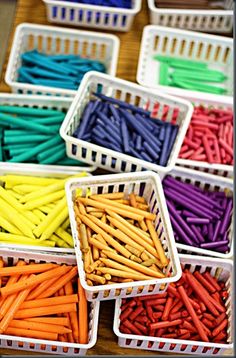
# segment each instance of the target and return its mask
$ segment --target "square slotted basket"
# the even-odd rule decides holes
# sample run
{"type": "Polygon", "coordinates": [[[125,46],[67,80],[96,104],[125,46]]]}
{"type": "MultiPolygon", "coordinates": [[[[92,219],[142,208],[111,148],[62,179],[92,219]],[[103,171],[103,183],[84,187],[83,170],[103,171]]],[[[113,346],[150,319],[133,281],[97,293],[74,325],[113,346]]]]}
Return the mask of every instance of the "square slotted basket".
{"type": "MultiPolygon", "coordinates": [[[[72,98],[66,97],[32,95],[30,96],[26,95],[5,93],[0,93],[0,105],[14,106],[34,108],[54,109],[66,112],[69,108],[71,104],[72,98]]],[[[37,169],[46,170],[46,172],[51,171],[63,171],[69,175],[72,171],[72,173],[84,171],[89,172],[93,172],[97,168],[94,166],[71,166],[53,165],[49,165],[29,163],[20,163],[18,164],[10,162],[0,162],[6,164],[8,168],[9,166],[14,168],[16,164],[20,168],[37,169]]]]}
{"type": "Polygon", "coordinates": [[[86,296],[89,301],[113,299],[117,298],[138,296],[143,295],[160,293],[165,291],[169,283],[177,281],[181,275],[181,269],[175,243],[172,229],[163,191],[159,176],[155,173],[147,171],[143,172],[95,176],[90,178],[74,180],[68,180],[66,184],[66,192],[72,233],[78,265],[79,275],[81,280],[81,284],[84,288],[86,292],[86,296]],[[87,189],[90,189],[91,194],[109,193],[122,191],[127,195],[132,192],[145,198],[150,208],[150,211],[156,215],[156,219],[154,225],[163,246],[166,256],[170,260],[168,265],[164,271],[166,275],[170,274],[169,277],[144,281],[139,281],[128,283],[111,284],[98,286],[91,286],[87,285],[79,239],[73,204],[76,194],[76,188],[82,189],[82,197],[86,196],[87,189]],[[132,292],[128,291],[132,287],[132,292]]]}
{"type": "MultiPolygon", "coordinates": [[[[233,176],[233,165],[228,165],[215,163],[211,163],[187,159],[183,159],[179,157],[176,162],[176,165],[179,166],[201,171],[220,176],[232,178],[233,176]]],[[[233,111],[233,97],[222,96],[218,99],[213,95],[200,93],[193,96],[186,93],[183,98],[190,101],[194,106],[203,106],[206,108],[213,108],[226,110],[229,109],[233,111]]]]}
{"type": "Polygon", "coordinates": [[[132,0],[132,9],[127,9],[123,8],[94,5],[80,3],[52,0],[43,0],[47,8],[47,13],[48,21],[53,23],[57,23],[66,24],[73,26],[80,26],[84,27],[126,32],[129,31],[133,23],[135,16],[141,9],[141,0],[132,0]]]}
{"type": "Polygon", "coordinates": [[[232,31],[233,27],[233,0],[224,0],[220,2],[223,9],[189,9],[167,8],[162,8],[158,6],[158,0],[147,0],[150,16],[150,20],[151,24],[171,27],[187,29],[197,31],[221,33],[228,33],[232,31]]]}
{"type": "MultiPolygon", "coordinates": [[[[70,343],[30,338],[0,334],[0,348],[12,349],[50,354],[57,354],[69,356],[81,356],[86,354],[87,350],[95,345],[97,338],[98,322],[100,303],[98,302],[89,303],[90,306],[88,332],[88,343],[86,344],[70,343]]],[[[29,251],[8,249],[0,249],[0,255],[5,263],[12,265],[12,263],[16,263],[18,259],[22,259],[26,262],[42,263],[47,262],[61,264],[76,265],[76,259],[74,255],[67,255],[58,253],[58,254],[34,252],[29,251]]]]}
{"type": "MultiPolygon", "coordinates": [[[[167,174],[183,182],[190,183],[198,187],[203,189],[205,188],[210,191],[226,191],[228,197],[233,197],[233,191],[234,187],[233,183],[233,179],[220,177],[221,176],[214,175],[191,169],[178,166],[176,166],[171,172],[167,174]]],[[[229,249],[227,253],[221,253],[216,251],[204,249],[184,244],[176,243],[176,246],[179,252],[189,254],[189,253],[194,254],[206,256],[212,256],[214,257],[228,259],[233,257],[233,250],[234,246],[233,239],[233,213],[228,231],[229,245],[229,249]]],[[[162,173],[159,173],[162,181],[166,175],[162,173]]]]}
{"type": "Polygon", "coordinates": [[[119,52],[119,37],[109,34],[78,30],[52,26],[41,25],[25,23],[18,25],[15,32],[6,73],[5,78],[6,83],[9,85],[14,93],[55,95],[60,96],[68,96],[73,97],[77,91],[67,89],[17,82],[18,77],[17,72],[22,64],[21,55],[25,52],[35,49],[48,55],[69,54],[79,55],[85,58],[94,59],[100,61],[105,65],[107,72],[112,75],[116,74],[117,63],[119,52]]]}
{"type": "Polygon", "coordinates": [[[188,267],[189,271],[194,272],[195,268],[199,269],[201,273],[207,269],[211,275],[218,278],[225,283],[227,291],[229,295],[225,303],[226,305],[226,312],[229,322],[227,343],[223,344],[198,341],[193,341],[177,339],[171,339],[155,337],[125,334],[120,332],[119,328],[120,324],[120,320],[119,318],[121,311],[121,299],[116,299],[115,313],[113,327],[114,332],[118,337],[118,346],[126,348],[141,349],[153,351],[168,352],[172,353],[172,355],[179,354],[185,355],[190,354],[205,355],[205,356],[222,354],[226,350],[233,350],[233,344],[234,329],[233,324],[234,310],[233,303],[234,292],[233,279],[233,264],[231,260],[226,260],[213,258],[188,255],[182,255],[181,253],[180,258],[181,264],[188,267]]]}
{"type": "MultiPolygon", "coordinates": [[[[161,26],[149,25],[144,27],[141,43],[137,73],[137,82],[142,85],[168,93],[185,97],[185,93],[194,96],[200,91],[189,90],[172,86],[159,85],[159,77],[160,63],[152,58],[155,55],[170,56],[185,60],[195,60],[207,63],[211,69],[221,71],[227,78],[224,83],[220,84],[222,88],[226,89],[225,96],[232,96],[233,90],[233,39],[226,37],[207,34],[191,31],[182,30],[174,28],[161,26]]],[[[221,99],[223,95],[216,94],[215,97],[221,99]]],[[[204,92],[202,92],[207,100],[208,93],[204,92]]]]}
{"type": "MultiPolygon", "coordinates": [[[[75,170],[71,170],[59,167],[44,165],[44,166],[36,164],[16,163],[6,163],[0,162],[0,176],[7,175],[17,175],[30,176],[52,178],[65,178],[68,176],[77,174],[82,171],[75,170]]],[[[0,248],[7,248],[19,250],[23,250],[40,251],[54,253],[60,253],[75,254],[74,248],[47,247],[41,246],[37,246],[25,245],[19,244],[7,243],[3,241],[0,241],[0,248]]],[[[91,174],[89,173],[86,175],[91,176],[91,174]]]]}
{"type": "Polygon", "coordinates": [[[103,74],[93,71],[89,71],[84,77],[77,93],[73,100],[72,104],[60,128],[60,134],[66,143],[67,151],[68,156],[105,169],[114,172],[129,172],[145,170],[161,171],[166,172],[172,169],[176,161],[193,112],[193,107],[190,102],[179,98],[161,94],[133,83],[118,78],[103,74]],[[152,112],[154,105],[159,104],[159,108],[156,114],[157,119],[162,119],[165,108],[169,106],[166,122],[171,122],[173,118],[173,112],[176,107],[179,111],[175,123],[179,125],[178,133],[169,157],[167,165],[165,167],[142,160],[89,142],[72,137],[73,133],[80,123],[80,118],[87,103],[94,97],[93,92],[101,91],[101,93],[111,97],[118,98],[128,103],[137,105],[138,107],[145,108],[149,102],[148,110],[152,112]]]}

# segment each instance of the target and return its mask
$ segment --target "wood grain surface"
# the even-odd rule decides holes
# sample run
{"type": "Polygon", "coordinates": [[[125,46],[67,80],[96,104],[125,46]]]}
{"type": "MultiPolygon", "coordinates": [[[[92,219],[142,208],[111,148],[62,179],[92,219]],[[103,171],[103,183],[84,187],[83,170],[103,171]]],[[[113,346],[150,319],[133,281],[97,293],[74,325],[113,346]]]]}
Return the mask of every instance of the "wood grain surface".
{"type": "MultiPolygon", "coordinates": [[[[147,4],[146,6],[146,0],[142,3],[142,10],[135,18],[131,31],[127,33],[115,32],[111,32],[119,37],[120,41],[120,53],[117,72],[118,77],[135,82],[140,44],[143,27],[149,23],[147,4]]],[[[155,356],[163,353],[132,349],[128,349],[120,348],[117,343],[117,338],[113,332],[114,301],[106,301],[101,303],[99,323],[98,336],[97,342],[95,346],[86,353],[89,355],[148,355],[155,356]]],[[[23,22],[25,22],[50,25],[46,17],[46,9],[43,2],[40,0],[18,0],[16,15],[9,43],[2,74],[1,73],[0,92],[11,92],[9,87],[5,84],[4,79],[7,64],[14,32],[17,25],[23,22]]],[[[0,349],[0,355],[33,355],[38,353],[20,351],[5,349],[0,349]]]]}

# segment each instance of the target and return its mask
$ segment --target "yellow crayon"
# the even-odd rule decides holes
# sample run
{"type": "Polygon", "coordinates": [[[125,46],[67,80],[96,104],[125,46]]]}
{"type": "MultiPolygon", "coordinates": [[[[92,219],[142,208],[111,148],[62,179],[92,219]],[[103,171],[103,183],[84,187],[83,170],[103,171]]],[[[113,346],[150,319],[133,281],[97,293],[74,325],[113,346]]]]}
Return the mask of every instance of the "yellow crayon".
{"type": "Polygon", "coordinates": [[[57,229],[65,220],[68,216],[68,209],[66,205],[63,209],[54,219],[50,221],[50,223],[43,232],[40,238],[40,240],[45,240],[49,238],[57,229]]]}
{"type": "Polygon", "coordinates": [[[18,184],[20,185],[15,185],[13,188],[13,190],[17,193],[24,195],[30,193],[34,191],[37,191],[41,189],[43,187],[38,185],[22,184],[18,184]]]}
{"type": "Polygon", "coordinates": [[[0,188],[0,197],[6,201],[9,204],[13,207],[18,211],[24,210],[23,209],[23,205],[11,194],[9,190],[5,190],[1,185],[0,188]]]}
{"type": "Polygon", "coordinates": [[[66,230],[70,225],[70,220],[68,217],[63,224],[61,226],[62,229],[66,230]]]}
{"type": "Polygon", "coordinates": [[[38,177],[31,176],[15,175],[6,175],[4,176],[0,176],[0,180],[4,182],[5,182],[5,188],[11,188],[18,184],[26,184],[35,185],[46,186],[57,182],[61,180],[61,179],[38,177]]]}
{"type": "Polygon", "coordinates": [[[64,188],[63,190],[55,192],[55,193],[43,196],[43,197],[30,201],[26,202],[23,206],[24,209],[31,210],[39,207],[50,203],[54,201],[54,200],[61,199],[65,194],[64,188]]]}
{"type": "Polygon", "coordinates": [[[63,231],[62,227],[59,227],[55,232],[58,236],[66,242],[70,247],[74,247],[74,244],[72,236],[64,230],[63,231]]]}
{"type": "Polygon", "coordinates": [[[39,219],[41,221],[45,219],[46,217],[46,216],[43,212],[38,209],[34,209],[33,212],[39,219]]]}
{"type": "Polygon", "coordinates": [[[11,194],[15,199],[19,200],[22,196],[22,195],[18,193],[11,189],[7,189],[7,192],[11,194]]]}
{"type": "Polygon", "coordinates": [[[0,225],[3,229],[8,231],[8,232],[13,234],[17,234],[21,235],[21,231],[11,223],[4,218],[5,217],[0,216],[0,225]]]}
{"type": "Polygon", "coordinates": [[[21,203],[23,203],[37,199],[61,190],[64,189],[64,184],[65,180],[61,180],[60,182],[44,187],[39,190],[32,192],[28,194],[21,198],[21,203]]]}
{"type": "Polygon", "coordinates": [[[33,224],[37,225],[39,224],[41,220],[32,212],[34,211],[25,211],[21,213],[23,214],[21,215],[23,215],[29,219],[31,221],[32,221],[33,224]]]}
{"type": "Polygon", "coordinates": [[[56,243],[58,247],[67,248],[71,248],[69,245],[60,238],[53,234],[50,238],[50,240],[54,241],[55,243],[55,245],[56,243]]]}
{"type": "Polygon", "coordinates": [[[25,235],[28,237],[34,238],[34,236],[30,227],[27,222],[25,217],[19,213],[16,209],[12,207],[6,202],[0,198],[0,210],[4,213],[4,217],[6,215],[8,219],[9,220],[25,235]]]}
{"type": "MultiPolygon", "coordinates": [[[[66,199],[64,196],[60,201],[49,213],[45,219],[45,220],[40,223],[36,229],[35,228],[33,232],[37,237],[41,236],[44,231],[50,224],[61,212],[65,207],[67,207],[66,199]]],[[[63,221],[67,218],[68,214],[65,219],[63,221]]]]}
{"type": "Polygon", "coordinates": [[[36,239],[31,239],[27,237],[19,235],[17,235],[6,233],[1,233],[0,231],[0,242],[2,241],[11,243],[24,245],[47,246],[53,247],[55,246],[55,242],[47,240],[43,241],[40,241],[36,239]]]}

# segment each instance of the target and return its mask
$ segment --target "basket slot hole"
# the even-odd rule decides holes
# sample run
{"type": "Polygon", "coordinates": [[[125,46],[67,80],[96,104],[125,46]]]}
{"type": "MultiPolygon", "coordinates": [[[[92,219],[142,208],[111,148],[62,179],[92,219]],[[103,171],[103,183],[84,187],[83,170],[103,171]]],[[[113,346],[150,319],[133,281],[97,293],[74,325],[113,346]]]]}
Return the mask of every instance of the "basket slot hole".
{"type": "Polygon", "coordinates": [[[121,164],[121,170],[124,171],[126,170],[126,164],[128,164],[124,161],[122,161],[121,164]]]}
{"type": "Polygon", "coordinates": [[[70,41],[71,40],[67,39],[65,41],[65,50],[64,48],[65,54],[69,54],[70,52],[70,41]]]}
{"type": "Polygon", "coordinates": [[[223,58],[223,62],[226,63],[227,63],[230,53],[230,49],[228,46],[225,50],[225,52],[223,58]]]}
{"type": "Polygon", "coordinates": [[[176,346],[176,344],[171,344],[169,349],[171,350],[175,350],[174,349],[176,346]]]}
{"type": "Polygon", "coordinates": [[[57,17],[58,7],[57,6],[53,6],[52,11],[52,17],[55,18],[57,17]]]}
{"type": "Polygon", "coordinates": [[[105,59],[106,55],[106,45],[104,44],[102,44],[100,48],[100,57],[101,59],[105,59]]]}
{"type": "Polygon", "coordinates": [[[120,184],[119,187],[119,192],[124,192],[125,188],[125,184],[120,184]]]}
{"type": "Polygon", "coordinates": [[[137,168],[137,165],[133,164],[131,166],[131,172],[135,172],[137,168]]]}
{"type": "Polygon", "coordinates": [[[160,342],[158,349],[159,348],[160,349],[164,348],[165,344],[164,342],[160,342]]]}
{"type": "Polygon", "coordinates": [[[79,10],[78,15],[78,20],[81,22],[83,19],[83,12],[84,14],[83,10],[79,10]]]}
{"type": "Polygon", "coordinates": [[[206,59],[207,61],[210,57],[212,49],[212,45],[210,43],[207,47],[206,55],[206,59]]]}
{"type": "Polygon", "coordinates": [[[142,340],[138,340],[137,342],[137,346],[140,347],[142,343],[142,340]]]}
{"type": "Polygon", "coordinates": [[[180,54],[181,56],[184,52],[186,46],[186,42],[184,39],[181,43],[180,50],[180,54]]]}
{"type": "Polygon", "coordinates": [[[29,50],[33,50],[34,48],[34,36],[33,35],[29,35],[28,37],[28,41],[27,48],[29,50]]]}
{"type": "Polygon", "coordinates": [[[12,346],[12,341],[11,340],[7,340],[7,346],[12,346]]]}
{"type": "Polygon", "coordinates": [[[107,155],[103,154],[102,153],[101,163],[102,165],[106,165],[107,157],[107,155]]]}
{"type": "Polygon", "coordinates": [[[204,347],[202,351],[202,353],[207,353],[207,351],[208,351],[212,348],[208,347],[204,347]]]}
{"type": "Polygon", "coordinates": [[[40,349],[45,351],[46,349],[46,345],[44,344],[40,346],[40,349]]]}
{"type": "Polygon", "coordinates": [[[43,47],[43,39],[42,35],[39,35],[38,38],[38,44],[37,45],[38,51],[42,51],[43,47]]]}
{"type": "Polygon", "coordinates": [[[116,162],[117,162],[116,158],[114,158],[112,157],[111,163],[111,167],[114,169],[116,166],[116,162]]]}
{"type": "Polygon", "coordinates": [[[100,22],[101,14],[100,12],[96,12],[96,17],[95,18],[96,24],[100,22]]]}
{"type": "Polygon", "coordinates": [[[61,39],[60,38],[56,38],[56,53],[60,53],[61,49],[61,39]]]}
{"type": "Polygon", "coordinates": [[[51,351],[56,352],[57,351],[57,347],[55,346],[51,346],[51,351]]]}
{"type": "Polygon", "coordinates": [[[72,144],[72,154],[75,155],[77,154],[77,146],[74,144],[72,144]]]}
{"type": "Polygon", "coordinates": [[[97,47],[96,43],[92,43],[90,53],[90,57],[92,58],[96,58],[97,47]]]}
{"type": "Polygon", "coordinates": [[[93,12],[89,11],[87,13],[87,22],[89,22],[89,24],[92,20],[92,13],[93,12]]]}
{"type": "Polygon", "coordinates": [[[131,96],[133,96],[129,93],[126,93],[125,98],[125,102],[130,103],[131,101],[131,96]]]}
{"type": "Polygon", "coordinates": [[[215,53],[214,60],[217,61],[218,60],[221,49],[221,46],[217,46],[215,53]]]}
{"type": "Polygon", "coordinates": [[[63,19],[64,20],[66,16],[66,8],[62,7],[64,8],[61,8],[61,19],[63,19]]]}
{"type": "Polygon", "coordinates": [[[84,42],[82,46],[82,56],[87,57],[88,47],[88,43],[86,42],[84,42]]]}
{"type": "Polygon", "coordinates": [[[123,16],[122,19],[122,26],[125,27],[126,25],[127,20],[127,16],[123,16]]]}
{"type": "Polygon", "coordinates": [[[166,50],[167,45],[168,41],[168,37],[164,37],[162,45],[162,51],[165,52],[166,50]]]}
{"type": "Polygon", "coordinates": [[[103,192],[103,186],[98,186],[97,189],[97,194],[102,194],[103,192]]]}
{"type": "Polygon", "coordinates": [[[51,52],[52,46],[52,38],[51,37],[47,37],[46,40],[46,52],[47,54],[51,54],[52,50],[51,52]]]}
{"type": "Polygon", "coordinates": [[[117,89],[115,92],[115,98],[120,99],[121,99],[122,93],[122,91],[117,89]]]}
{"type": "Polygon", "coordinates": [[[96,160],[97,152],[96,151],[92,151],[91,160],[95,162],[96,160]]]}
{"type": "Polygon", "coordinates": [[[202,54],[203,47],[203,43],[200,43],[198,47],[197,57],[199,57],[200,58],[202,54]]]}
{"type": "Polygon", "coordinates": [[[35,344],[31,343],[29,346],[29,348],[33,350],[35,348],[35,344]]]}
{"type": "Polygon", "coordinates": [[[215,354],[217,354],[220,350],[220,348],[215,348],[212,353],[215,354]]]}
{"type": "Polygon", "coordinates": [[[170,52],[174,54],[175,52],[176,47],[177,43],[177,39],[175,37],[172,41],[172,44],[170,52]]]}
{"type": "Polygon", "coordinates": [[[114,14],[113,19],[113,25],[116,26],[117,24],[118,19],[118,15],[116,14],[114,14]]]}
{"type": "Polygon", "coordinates": [[[154,341],[149,341],[148,344],[148,348],[152,348],[152,347],[154,343],[154,341]]]}
{"type": "Polygon", "coordinates": [[[82,148],[82,150],[81,154],[82,158],[86,158],[87,153],[87,149],[86,148],[82,148]]]}
{"type": "Polygon", "coordinates": [[[130,346],[128,345],[130,345],[132,340],[130,339],[126,339],[125,344],[126,345],[130,346]]]}
{"type": "Polygon", "coordinates": [[[143,196],[146,185],[145,181],[144,183],[143,181],[141,184],[140,182],[139,192],[139,196],[143,196]]]}
{"type": "Polygon", "coordinates": [[[78,41],[74,41],[74,46],[73,53],[77,55],[79,52],[79,42],[78,41]]]}
{"type": "Polygon", "coordinates": [[[70,19],[72,22],[75,18],[75,13],[74,9],[70,9],[70,19]]]}
{"type": "Polygon", "coordinates": [[[189,50],[189,54],[187,54],[191,57],[195,46],[195,42],[193,41],[190,42],[189,50]]]}
{"type": "Polygon", "coordinates": [[[185,351],[187,347],[187,345],[181,345],[181,346],[180,350],[183,351],[185,351]]]}
{"type": "Polygon", "coordinates": [[[153,50],[157,50],[159,45],[159,41],[160,37],[159,36],[155,36],[154,39],[153,50]]]}
{"type": "MultiPolygon", "coordinates": [[[[24,343],[22,342],[18,342],[18,347],[22,348],[24,345],[24,343]]],[[[13,344],[9,344],[9,346],[11,345],[13,344]]],[[[9,341],[8,340],[8,342],[9,342],[9,341]]]]}
{"type": "Polygon", "coordinates": [[[196,352],[196,351],[198,348],[198,346],[193,346],[191,350],[191,352],[196,352]]]}
{"type": "Polygon", "coordinates": [[[114,185],[109,185],[108,188],[108,193],[112,193],[115,192],[114,187],[114,185]]]}

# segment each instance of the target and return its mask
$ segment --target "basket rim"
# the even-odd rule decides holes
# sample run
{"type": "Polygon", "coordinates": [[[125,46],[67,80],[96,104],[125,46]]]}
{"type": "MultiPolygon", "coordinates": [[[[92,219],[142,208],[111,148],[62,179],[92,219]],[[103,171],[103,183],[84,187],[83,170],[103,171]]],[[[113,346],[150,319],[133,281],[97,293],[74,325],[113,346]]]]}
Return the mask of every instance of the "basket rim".
{"type": "MultiPolygon", "coordinates": [[[[85,344],[76,343],[64,342],[49,340],[32,338],[25,337],[15,336],[0,334],[0,339],[4,340],[19,341],[19,340],[25,343],[32,343],[36,344],[55,345],[58,347],[66,347],[74,349],[88,349],[94,346],[97,340],[98,324],[100,306],[100,302],[98,301],[89,304],[93,304],[94,330],[93,334],[91,336],[91,340],[89,343],[85,344]]],[[[11,247],[7,248],[0,248],[0,254],[11,258],[11,254],[14,254],[13,258],[20,257],[25,254],[31,254],[30,259],[33,260],[35,259],[34,254],[39,255],[41,260],[45,260],[46,262],[51,261],[57,257],[61,259],[65,259],[65,261],[67,257],[71,262],[73,260],[76,266],[77,265],[76,256],[74,255],[68,255],[64,253],[56,253],[51,254],[51,253],[38,250],[38,251],[32,254],[32,252],[28,252],[28,250],[15,250],[11,247]]]]}
{"type": "Polygon", "coordinates": [[[103,12],[108,11],[111,13],[115,13],[119,12],[123,14],[124,13],[128,15],[134,15],[138,13],[141,9],[141,0],[134,0],[135,4],[134,8],[130,9],[122,8],[117,8],[106,6],[101,6],[97,5],[87,4],[69,3],[65,1],[49,0],[43,0],[44,3],[48,5],[59,5],[64,6],[68,8],[72,8],[79,9],[99,11],[103,10],[103,12]]]}
{"type": "MultiPolygon", "coordinates": [[[[151,341],[156,342],[171,343],[176,344],[195,345],[214,348],[223,348],[228,349],[233,348],[234,343],[223,344],[211,342],[195,341],[177,339],[169,338],[165,338],[148,336],[125,334],[120,332],[118,324],[119,317],[118,316],[118,311],[121,305],[121,298],[116,299],[114,316],[113,323],[113,331],[118,338],[122,338],[134,340],[151,341]]],[[[230,274],[233,275],[233,261],[231,260],[219,258],[206,257],[189,255],[190,254],[179,254],[180,262],[185,261],[189,263],[196,261],[198,262],[201,261],[204,263],[209,262],[214,262],[220,265],[225,263],[229,266],[231,270],[230,274]]]]}
{"type": "MultiPolygon", "coordinates": [[[[74,230],[74,225],[71,225],[72,233],[76,255],[78,262],[78,269],[80,273],[81,280],[81,284],[86,291],[93,293],[103,291],[110,289],[121,289],[131,287],[136,287],[142,285],[149,285],[175,282],[181,277],[182,271],[179,260],[171,226],[169,226],[170,222],[166,205],[160,200],[165,216],[165,220],[167,220],[167,225],[169,233],[169,243],[173,252],[173,262],[176,269],[176,273],[174,276],[162,278],[153,278],[152,280],[138,281],[122,283],[94,286],[89,286],[84,278],[85,272],[83,262],[81,255],[80,242],[77,230],[74,230]]],[[[100,175],[88,178],[81,178],[71,179],[67,180],[65,186],[67,201],[69,212],[70,222],[74,221],[74,214],[71,196],[71,186],[74,185],[78,186],[83,184],[87,187],[95,181],[95,185],[99,185],[100,182],[108,184],[116,182],[120,179],[127,180],[127,182],[132,182],[141,177],[151,178],[162,199],[164,196],[160,179],[158,174],[151,171],[146,171],[142,172],[123,173],[115,174],[100,175]],[[129,179],[132,174],[132,180],[129,179]]]]}
{"type": "MultiPolygon", "coordinates": [[[[160,34],[168,36],[169,34],[173,35],[177,38],[182,35],[183,36],[187,36],[199,41],[209,40],[212,41],[217,41],[218,43],[225,44],[233,48],[233,39],[223,36],[216,35],[200,32],[182,29],[176,28],[157,25],[146,25],[143,29],[140,48],[139,54],[138,63],[136,74],[136,81],[141,85],[149,88],[156,91],[162,91],[171,95],[176,96],[184,97],[187,95],[194,97],[201,93],[205,94],[207,99],[209,93],[195,90],[183,89],[184,88],[172,87],[167,85],[153,84],[148,84],[147,81],[143,78],[142,74],[144,67],[143,63],[146,57],[146,48],[144,47],[147,42],[147,38],[155,34],[160,34]]],[[[226,97],[232,97],[231,94],[224,95],[218,94],[214,94],[215,99],[221,101],[222,98],[226,97]]]]}
{"type": "Polygon", "coordinates": [[[233,16],[233,10],[219,10],[215,9],[210,10],[206,9],[181,9],[173,7],[171,8],[159,8],[159,7],[155,5],[155,0],[147,0],[148,2],[148,9],[156,13],[164,14],[168,14],[181,15],[179,14],[186,15],[192,15],[194,16],[199,15],[203,15],[222,16],[233,16]]]}
{"type": "Polygon", "coordinates": [[[69,96],[74,97],[77,91],[68,89],[52,87],[43,85],[36,85],[23,82],[14,81],[10,78],[13,72],[13,65],[15,58],[19,53],[17,44],[19,38],[24,31],[28,29],[32,31],[33,34],[36,31],[41,31],[44,33],[48,33],[49,35],[53,33],[63,37],[66,35],[83,36],[94,40],[103,39],[111,40],[113,49],[110,61],[110,67],[111,67],[109,72],[113,75],[115,75],[117,70],[118,61],[120,46],[120,41],[118,36],[111,34],[103,32],[99,33],[94,31],[66,28],[58,26],[46,25],[34,24],[25,22],[18,25],[15,30],[10,52],[9,59],[6,70],[5,77],[5,82],[11,87],[16,89],[29,90],[40,92],[47,92],[51,93],[55,95],[60,93],[60,96],[66,95],[69,96]]]}
{"type": "Polygon", "coordinates": [[[181,104],[186,106],[186,114],[184,119],[184,123],[182,127],[182,134],[181,132],[179,141],[185,132],[186,132],[190,122],[193,110],[192,104],[187,100],[164,93],[160,94],[156,91],[147,87],[144,87],[138,84],[110,75],[100,73],[96,71],[91,71],[86,73],[82,80],[79,88],[73,100],[69,110],[60,128],[60,136],[67,142],[69,142],[79,146],[84,146],[88,149],[96,150],[100,150],[122,160],[131,162],[136,165],[140,165],[146,169],[158,172],[166,172],[171,170],[175,164],[178,156],[177,150],[173,151],[173,147],[171,153],[173,153],[171,160],[169,156],[168,164],[164,167],[157,164],[151,163],[129,155],[121,153],[111,149],[79,139],[73,137],[67,134],[67,127],[73,120],[73,115],[80,103],[84,90],[88,85],[92,78],[104,80],[110,82],[110,86],[116,84],[124,86],[131,91],[136,89],[150,95],[155,96],[164,100],[169,100],[174,102],[177,106],[181,104]]]}
{"type": "MultiPolygon", "coordinates": [[[[234,179],[230,178],[221,177],[221,176],[192,169],[179,166],[175,166],[173,170],[165,175],[179,175],[183,174],[190,178],[194,175],[198,180],[202,180],[207,184],[212,184],[212,182],[219,186],[226,186],[233,191],[234,179]]],[[[228,259],[232,257],[234,248],[234,241],[232,237],[229,252],[227,253],[221,253],[216,251],[204,249],[176,242],[177,249],[187,250],[187,251],[195,253],[200,255],[201,254],[205,255],[204,257],[208,256],[218,258],[224,259],[228,259]]]]}

